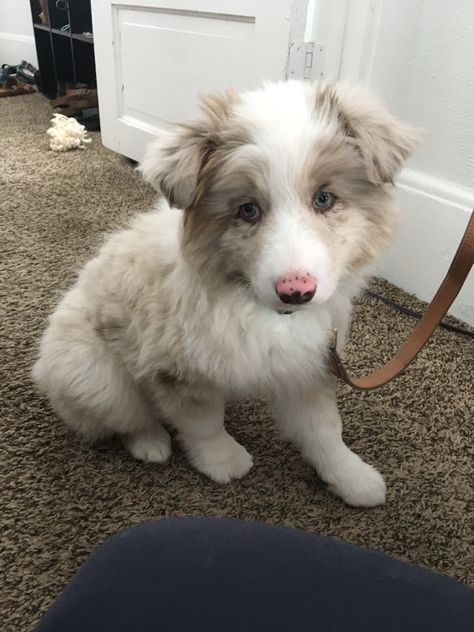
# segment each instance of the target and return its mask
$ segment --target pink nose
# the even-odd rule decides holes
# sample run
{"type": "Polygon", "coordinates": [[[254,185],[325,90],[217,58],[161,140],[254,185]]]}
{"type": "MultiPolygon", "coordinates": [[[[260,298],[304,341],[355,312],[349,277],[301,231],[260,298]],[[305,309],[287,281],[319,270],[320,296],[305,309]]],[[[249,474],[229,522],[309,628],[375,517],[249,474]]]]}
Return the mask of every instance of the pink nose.
{"type": "Polygon", "coordinates": [[[316,280],[309,272],[305,273],[292,273],[278,280],[275,286],[276,292],[282,302],[286,304],[301,304],[309,302],[315,294],[317,285],[316,280]]]}

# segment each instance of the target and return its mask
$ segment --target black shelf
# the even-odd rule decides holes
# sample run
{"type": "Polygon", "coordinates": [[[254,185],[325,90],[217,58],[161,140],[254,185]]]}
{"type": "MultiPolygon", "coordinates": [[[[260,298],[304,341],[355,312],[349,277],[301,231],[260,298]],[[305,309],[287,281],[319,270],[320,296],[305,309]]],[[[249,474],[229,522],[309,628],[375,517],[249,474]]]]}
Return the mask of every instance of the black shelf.
{"type": "Polygon", "coordinates": [[[47,97],[52,98],[64,95],[66,89],[80,84],[84,84],[91,88],[96,88],[96,81],[94,47],[94,39],[82,33],[92,33],[92,24],[90,0],[69,0],[59,3],[54,0],[30,0],[39,69],[38,87],[47,97]],[[67,24],[68,30],[62,30],[67,24]]]}
{"type": "Polygon", "coordinates": [[[94,42],[93,37],[86,36],[80,33],[72,33],[72,38],[78,41],[87,42],[85,43],[93,44],[94,42]]]}
{"type": "Polygon", "coordinates": [[[92,44],[94,43],[93,37],[86,36],[80,33],[72,33],[68,30],[69,31],[65,31],[58,29],[49,27],[45,25],[39,24],[33,24],[34,28],[37,29],[48,32],[50,32],[54,35],[62,36],[85,42],[92,44]]]}

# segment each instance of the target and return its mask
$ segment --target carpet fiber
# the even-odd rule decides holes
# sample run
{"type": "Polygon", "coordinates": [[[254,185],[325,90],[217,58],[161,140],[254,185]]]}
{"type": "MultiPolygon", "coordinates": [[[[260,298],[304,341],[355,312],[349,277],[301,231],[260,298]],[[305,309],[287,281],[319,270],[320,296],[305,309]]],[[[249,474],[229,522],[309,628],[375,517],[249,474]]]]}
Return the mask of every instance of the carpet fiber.
{"type": "MultiPolygon", "coordinates": [[[[45,326],[46,316],[100,241],[101,232],[120,225],[132,214],[149,206],[154,196],[123,158],[103,148],[96,133],[89,148],[60,154],[49,151],[46,134],[51,110],[43,97],[37,94],[0,100],[1,133],[0,138],[0,329],[1,333],[0,392],[0,563],[1,573],[0,616],[3,632],[29,630],[90,552],[109,535],[143,521],[164,516],[230,516],[281,524],[330,535],[405,559],[469,583],[473,583],[474,456],[474,345],[472,339],[439,330],[411,369],[401,379],[373,393],[354,393],[342,386],[339,393],[347,444],[384,473],[389,488],[386,506],[370,510],[352,509],[330,494],[297,452],[279,438],[263,405],[246,402],[228,408],[227,427],[255,456],[255,468],[243,480],[221,488],[191,470],[177,447],[170,463],[163,467],[135,462],[114,440],[92,447],[82,443],[62,425],[33,387],[29,375],[39,335],[45,326]]],[[[355,372],[367,371],[384,361],[407,335],[414,321],[373,298],[363,297],[357,305],[349,350],[349,364],[355,372]]],[[[404,304],[421,309],[418,300],[379,280],[372,287],[404,304]]]]}

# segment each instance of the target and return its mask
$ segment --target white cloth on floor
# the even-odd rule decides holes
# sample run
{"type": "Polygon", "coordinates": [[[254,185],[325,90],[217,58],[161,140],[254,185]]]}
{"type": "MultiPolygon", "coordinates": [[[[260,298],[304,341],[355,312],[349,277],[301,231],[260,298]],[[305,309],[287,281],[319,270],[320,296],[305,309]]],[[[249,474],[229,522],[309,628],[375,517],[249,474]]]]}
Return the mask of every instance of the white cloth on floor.
{"type": "Polygon", "coordinates": [[[87,129],[75,119],[55,112],[51,121],[51,127],[46,131],[50,138],[50,150],[61,152],[76,148],[85,148],[86,144],[90,143],[91,139],[87,137],[87,129]]]}

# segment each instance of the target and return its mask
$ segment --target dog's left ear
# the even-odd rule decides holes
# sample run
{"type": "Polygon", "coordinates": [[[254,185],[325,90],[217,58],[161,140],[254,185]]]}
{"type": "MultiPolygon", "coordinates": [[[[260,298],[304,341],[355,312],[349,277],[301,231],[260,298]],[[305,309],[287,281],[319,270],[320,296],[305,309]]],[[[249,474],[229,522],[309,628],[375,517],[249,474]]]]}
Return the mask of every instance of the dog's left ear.
{"type": "Polygon", "coordinates": [[[362,90],[341,83],[325,87],[332,92],[332,106],[337,109],[338,124],[344,133],[356,147],[365,162],[369,180],[376,184],[392,182],[395,176],[401,169],[405,161],[412,153],[419,139],[419,131],[400,121],[370,95],[362,90]]]}
{"type": "Polygon", "coordinates": [[[208,96],[201,99],[201,116],[188,123],[180,125],[170,132],[166,132],[151,145],[138,169],[146,180],[165,196],[170,206],[185,209],[191,206],[195,198],[201,169],[215,150],[222,142],[222,130],[238,97],[233,91],[208,96]]]}

